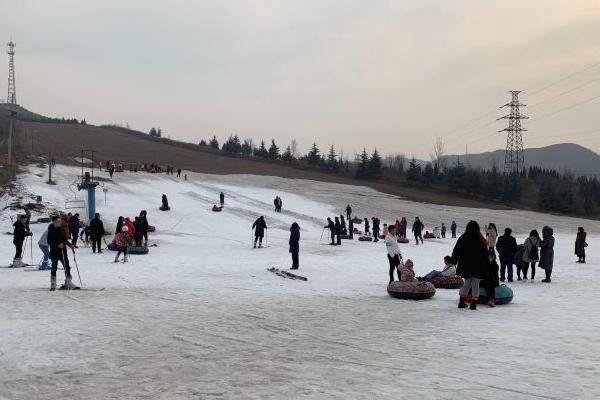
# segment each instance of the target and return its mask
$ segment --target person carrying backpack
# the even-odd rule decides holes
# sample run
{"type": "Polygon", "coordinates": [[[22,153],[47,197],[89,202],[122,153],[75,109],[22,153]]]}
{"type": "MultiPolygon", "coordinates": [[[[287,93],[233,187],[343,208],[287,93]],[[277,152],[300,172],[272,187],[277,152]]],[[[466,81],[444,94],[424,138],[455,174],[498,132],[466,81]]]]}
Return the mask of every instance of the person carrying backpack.
{"type": "Polygon", "coordinates": [[[527,276],[528,268],[531,267],[531,280],[535,280],[535,271],[536,263],[540,260],[538,247],[539,248],[541,244],[541,240],[539,234],[537,230],[532,230],[528,238],[524,241],[523,259],[524,263],[523,274],[523,280],[527,280],[527,276]]]}

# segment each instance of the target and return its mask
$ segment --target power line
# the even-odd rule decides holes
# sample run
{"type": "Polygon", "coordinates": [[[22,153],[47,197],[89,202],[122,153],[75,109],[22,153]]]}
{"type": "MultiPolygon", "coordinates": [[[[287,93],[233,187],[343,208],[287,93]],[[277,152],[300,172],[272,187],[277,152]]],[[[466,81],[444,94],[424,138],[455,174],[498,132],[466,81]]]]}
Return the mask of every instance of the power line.
{"type": "Polygon", "coordinates": [[[562,112],[579,106],[596,100],[600,98],[600,94],[596,96],[592,97],[582,101],[563,108],[554,111],[546,114],[544,114],[538,117],[534,118],[537,121],[557,114],[562,112]]]}

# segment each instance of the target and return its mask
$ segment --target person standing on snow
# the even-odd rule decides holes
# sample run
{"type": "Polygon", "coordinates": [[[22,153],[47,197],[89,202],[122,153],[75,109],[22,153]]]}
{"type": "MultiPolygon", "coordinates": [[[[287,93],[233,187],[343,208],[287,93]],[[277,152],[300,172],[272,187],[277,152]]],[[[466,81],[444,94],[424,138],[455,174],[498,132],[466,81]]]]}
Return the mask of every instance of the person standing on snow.
{"type": "Polygon", "coordinates": [[[406,238],[407,226],[407,221],[405,217],[402,217],[401,221],[400,222],[400,228],[398,232],[396,233],[398,234],[400,238],[406,238]]]}
{"type": "Polygon", "coordinates": [[[372,217],[372,228],[374,240],[374,242],[378,242],[379,240],[380,229],[379,224],[379,219],[375,217],[372,217]]]}
{"type": "Polygon", "coordinates": [[[365,235],[369,235],[370,231],[370,228],[368,218],[364,218],[365,234],[365,235]]]}
{"type": "Polygon", "coordinates": [[[50,248],[51,272],[51,280],[50,291],[56,290],[56,274],[58,266],[58,261],[60,261],[63,265],[65,273],[65,283],[61,287],[61,289],[79,289],[76,285],[72,283],[72,279],[67,254],[66,248],[70,246],[63,225],[63,220],[58,216],[54,216],[48,230],[48,244],[50,248]]]}
{"type": "Polygon", "coordinates": [[[144,246],[147,247],[148,245],[148,236],[149,224],[147,218],[147,212],[146,210],[142,210],[139,217],[142,222],[142,229],[144,241],[144,246]]]}
{"type": "Polygon", "coordinates": [[[15,247],[15,255],[11,267],[20,268],[26,265],[22,260],[23,243],[24,243],[26,237],[31,236],[31,232],[26,229],[26,225],[27,215],[23,215],[25,214],[19,216],[18,220],[13,224],[14,229],[13,234],[13,243],[15,247]]]}
{"type": "MultiPolygon", "coordinates": [[[[387,256],[389,263],[389,283],[394,282],[394,272],[400,264],[401,253],[398,245],[398,241],[395,230],[395,225],[390,225],[388,228],[388,234],[384,240],[386,247],[387,252],[387,256]]],[[[397,271],[398,279],[400,282],[401,278],[399,271],[397,271]]]]}
{"type": "Polygon", "coordinates": [[[351,219],[352,209],[350,205],[348,204],[345,210],[346,212],[347,218],[349,222],[351,219]]]}
{"type": "Polygon", "coordinates": [[[139,248],[142,244],[143,236],[143,224],[141,218],[137,215],[134,220],[135,234],[134,232],[135,246],[139,248]]]}
{"type": "Polygon", "coordinates": [[[575,254],[578,258],[578,263],[585,263],[586,254],[585,249],[587,246],[586,237],[587,235],[583,227],[579,227],[578,230],[575,243],[575,254]]]}
{"type": "Polygon", "coordinates": [[[262,244],[263,239],[267,226],[264,217],[265,216],[261,216],[252,224],[252,229],[254,229],[254,248],[256,248],[257,240],[259,244],[258,248],[263,248],[262,244]]]}
{"type": "Polygon", "coordinates": [[[422,229],[423,231],[424,225],[420,220],[419,217],[416,217],[412,227],[412,231],[416,240],[416,244],[418,245],[419,243],[419,239],[421,240],[421,244],[423,244],[422,229]]]}
{"type": "Polygon", "coordinates": [[[446,238],[446,231],[447,229],[444,223],[442,221],[441,230],[441,236],[442,238],[446,238]]]}
{"type": "Polygon", "coordinates": [[[450,229],[451,227],[451,236],[452,238],[456,238],[457,226],[456,222],[454,221],[453,220],[450,229]]]}
{"type": "Polygon", "coordinates": [[[506,272],[508,269],[508,282],[513,282],[513,271],[514,257],[517,251],[517,243],[515,238],[511,235],[512,231],[510,228],[505,228],[504,235],[498,238],[496,244],[496,248],[498,252],[500,260],[500,278],[501,282],[505,282],[506,272]]]}
{"type": "Polygon", "coordinates": [[[115,243],[117,247],[117,254],[113,262],[118,263],[120,254],[123,253],[123,263],[127,263],[128,249],[129,245],[130,247],[131,242],[131,238],[129,234],[127,226],[123,226],[123,228],[121,232],[115,236],[115,243]]]}
{"type": "Polygon", "coordinates": [[[90,223],[90,236],[92,243],[92,249],[95,254],[97,246],[98,254],[102,253],[101,241],[105,233],[103,223],[100,219],[100,214],[96,213],[94,218],[90,223]]]}
{"type": "Polygon", "coordinates": [[[333,221],[332,221],[330,217],[328,217],[327,220],[327,225],[323,228],[328,228],[330,232],[331,240],[330,246],[331,245],[335,245],[335,225],[333,221]]]}
{"type": "Polygon", "coordinates": [[[497,229],[494,223],[489,223],[488,227],[486,229],[486,237],[488,245],[489,250],[491,251],[495,251],[495,248],[497,240],[498,234],[497,229]]]}
{"type": "Polygon", "coordinates": [[[49,255],[50,249],[48,243],[48,230],[46,229],[42,234],[39,240],[38,241],[38,245],[43,254],[43,259],[41,264],[39,268],[41,270],[45,270],[49,269],[49,255]]]}
{"type": "Polygon", "coordinates": [[[338,217],[335,217],[335,225],[334,223],[336,240],[336,245],[341,245],[341,235],[342,231],[340,222],[338,217]]]}
{"type": "Polygon", "coordinates": [[[536,264],[539,260],[539,252],[538,248],[540,247],[541,241],[539,234],[537,230],[532,230],[528,238],[524,241],[523,258],[524,263],[523,274],[523,280],[527,280],[527,276],[528,268],[531,267],[531,280],[534,280],[535,276],[535,270],[536,264]]]}
{"type": "Polygon", "coordinates": [[[340,221],[342,229],[342,235],[348,235],[346,223],[345,219],[343,215],[340,215],[340,221]]]}
{"type": "Polygon", "coordinates": [[[289,247],[289,251],[292,256],[292,265],[291,270],[297,270],[299,267],[299,248],[300,232],[300,228],[297,222],[295,222],[291,225],[290,232],[289,247]]]}
{"type": "Polygon", "coordinates": [[[542,230],[542,237],[540,255],[539,267],[545,270],[545,279],[542,280],[542,282],[547,283],[551,283],[551,276],[553,268],[554,250],[553,251],[555,240],[553,236],[553,229],[548,226],[544,226],[542,230]]]}
{"type": "Polygon", "coordinates": [[[220,197],[220,203],[221,207],[223,207],[225,199],[225,196],[223,192],[220,192],[219,199],[220,197]]]}
{"type": "Polygon", "coordinates": [[[124,218],[123,216],[119,216],[118,219],[117,226],[116,224],[115,234],[117,234],[121,233],[124,222],[124,218]]]}
{"type": "Polygon", "coordinates": [[[79,213],[75,213],[69,220],[69,229],[71,236],[71,241],[74,248],[78,248],[76,244],[77,244],[77,240],[79,236],[80,224],[79,213]]]}
{"type": "Polygon", "coordinates": [[[348,228],[349,232],[348,232],[350,239],[353,239],[354,229],[354,223],[352,219],[349,219],[348,222],[348,228]]]}
{"type": "Polygon", "coordinates": [[[464,285],[459,292],[459,301],[458,308],[467,308],[466,302],[471,302],[470,308],[475,311],[479,295],[479,287],[481,280],[485,278],[489,269],[489,259],[486,240],[481,234],[479,224],[475,221],[470,221],[466,226],[465,231],[457,241],[452,253],[451,262],[453,265],[457,265],[457,275],[461,276],[465,281],[464,285]]]}

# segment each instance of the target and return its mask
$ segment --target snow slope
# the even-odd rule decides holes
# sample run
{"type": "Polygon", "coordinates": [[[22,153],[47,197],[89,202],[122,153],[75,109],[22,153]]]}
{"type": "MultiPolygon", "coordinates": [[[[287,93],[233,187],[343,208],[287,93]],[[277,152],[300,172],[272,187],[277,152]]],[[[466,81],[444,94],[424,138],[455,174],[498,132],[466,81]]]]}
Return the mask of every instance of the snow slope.
{"type": "MultiPolygon", "coordinates": [[[[106,183],[107,205],[99,189],[97,207],[106,225],[114,226],[119,215],[134,217],[142,209],[148,210],[150,223],[158,228],[149,241],[157,245],[146,256],[132,256],[129,264],[113,264],[114,253],[92,254],[89,248],[80,248],[76,254],[84,285],[97,290],[48,293],[49,273],[0,268],[0,367],[0,399],[96,398],[100,399],[325,398],[377,399],[416,398],[455,399],[459,397],[494,399],[591,399],[600,396],[600,380],[596,372],[600,358],[598,294],[599,262],[593,258],[599,231],[594,222],[518,211],[475,210],[410,203],[366,188],[257,176],[216,176],[188,173],[188,181],[162,175],[123,173],[106,183]],[[511,305],[475,311],[456,309],[456,290],[439,290],[431,301],[415,302],[390,299],[385,290],[388,269],[384,243],[343,242],[341,247],[327,246],[321,236],[326,216],[341,212],[349,201],[359,216],[379,215],[383,222],[420,215],[428,227],[456,219],[461,227],[471,218],[495,222],[501,230],[508,221],[522,241],[527,230],[549,224],[557,230],[556,261],[552,284],[514,282],[515,300],[511,305]],[[270,266],[288,267],[291,262],[287,249],[288,229],[293,220],[301,225],[300,273],[310,279],[306,282],[284,280],[264,270],[270,266]],[[573,262],[574,231],[581,224],[589,231],[589,263],[582,266],[573,262]],[[267,216],[269,248],[252,250],[250,224],[260,215],[267,216]],[[222,190],[226,195],[226,207],[220,214],[209,211],[222,190]],[[158,212],[162,192],[168,194],[171,212],[158,212]],[[275,195],[283,197],[283,213],[273,213],[272,201],[275,195]]],[[[54,174],[58,186],[45,185],[44,171],[34,167],[19,179],[25,195],[42,195],[45,202],[60,209],[74,194],[69,188],[80,170],[59,165],[54,174]]],[[[414,259],[418,275],[440,266],[443,256],[451,252],[453,239],[401,246],[405,258],[414,259]]],[[[13,253],[11,236],[0,236],[0,250],[7,265],[13,253]]],[[[0,220],[4,231],[10,230],[10,212],[3,211],[0,220]]],[[[46,224],[31,225],[37,238],[46,224]]],[[[39,250],[33,249],[35,263],[39,258],[39,250]]],[[[0,206],[12,199],[2,198],[0,206]]]]}

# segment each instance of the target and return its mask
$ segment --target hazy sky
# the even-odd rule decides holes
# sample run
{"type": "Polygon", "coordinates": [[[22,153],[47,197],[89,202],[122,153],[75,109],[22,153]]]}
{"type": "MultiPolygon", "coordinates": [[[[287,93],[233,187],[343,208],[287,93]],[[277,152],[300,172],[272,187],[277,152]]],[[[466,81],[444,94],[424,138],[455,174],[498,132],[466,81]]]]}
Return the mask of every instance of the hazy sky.
{"type": "MultiPolygon", "coordinates": [[[[83,117],[92,123],[129,123],[131,127],[146,131],[152,126],[161,126],[165,136],[195,142],[215,134],[222,140],[232,133],[257,140],[274,138],[282,147],[296,137],[303,151],[315,140],[323,149],[334,143],[348,155],[366,147],[370,152],[375,146],[383,153],[399,152],[426,158],[437,136],[443,136],[448,153],[481,151],[504,147],[505,136],[495,132],[506,125],[506,121],[493,121],[503,113],[497,107],[509,101],[507,90],[520,89],[530,120],[526,122],[525,147],[533,147],[565,141],[580,143],[600,152],[600,1],[570,0],[404,0],[386,1],[366,0],[146,1],[104,0],[53,1],[0,0],[0,39],[16,41],[17,99],[22,106],[46,115],[83,117]]],[[[2,77],[0,99],[6,96],[6,79],[2,77]]],[[[2,72],[7,75],[7,55],[3,55],[2,72]]]]}

